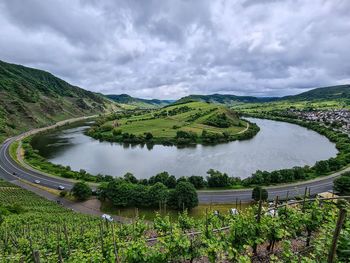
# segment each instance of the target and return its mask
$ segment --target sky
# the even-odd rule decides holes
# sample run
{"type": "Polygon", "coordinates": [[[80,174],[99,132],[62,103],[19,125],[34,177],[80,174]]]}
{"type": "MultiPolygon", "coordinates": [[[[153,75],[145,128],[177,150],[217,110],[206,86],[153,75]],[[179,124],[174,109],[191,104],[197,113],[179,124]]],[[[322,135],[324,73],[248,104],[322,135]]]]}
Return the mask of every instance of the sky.
{"type": "Polygon", "coordinates": [[[0,60],[46,70],[70,83],[92,91],[108,94],[126,93],[136,97],[166,99],[175,99],[191,94],[211,94],[215,93],[258,96],[279,96],[296,94],[316,87],[350,83],[350,0],[153,0],[83,0],[0,0],[0,60]]]}

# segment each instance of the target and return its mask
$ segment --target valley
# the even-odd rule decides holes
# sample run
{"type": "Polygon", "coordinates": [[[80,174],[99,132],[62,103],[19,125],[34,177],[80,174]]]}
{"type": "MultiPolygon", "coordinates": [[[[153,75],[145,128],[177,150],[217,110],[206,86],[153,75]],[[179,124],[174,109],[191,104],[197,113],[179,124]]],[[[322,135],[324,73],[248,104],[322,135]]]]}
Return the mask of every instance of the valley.
{"type": "MultiPolygon", "coordinates": [[[[260,98],[230,95],[194,95],[177,100],[143,100],[126,95],[106,96],[85,91],[61,80],[48,73],[2,62],[2,83],[0,97],[4,102],[0,110],[1,140],[28,130],[33,130],[18,137],[10,138],[3,143],[0,154],[0,177],[15,184],[0,181],[0,247],[4,252],[0,260],[30,261],[39,258],[50,262],[55,258],[82,260],[88,258],[100,261],[120,260],[124,262],[131,262],[129,246],[123,238],[118,241],[109,239],[116,233],[123,233],[145,253],[152,253],[161,260],[185,260],[183,254],[175,257],[171,251],[159,255],[169,245],[179,246],[179,241],[170,242],[167,238],[167,223],[180,230],[181,240],[189,240],[183,225],[186,221],[187,231],[195,229],[199,239],[218,242],[215,237],[200,234],[204,226],[216,229],[224,225],[223,231],[234,231],[240,235],[245,233],[237,229],[237,222],[250,222],[252,226],[257,213],[267,225],[263,228],[271,231],[268,213],[273,207],[266,202],[275,200],[276,220],[288,220],[283,214],[287,200],[294,199],[309,200],[316,205],[300,205],[288,207],[288,212],[308,217],[325,211],[320,209],[313,197],[332,188],[334,179],[338,181],[336,189],[347,191],[340,182],[346,181],[350,158],[349,148],[350,142],[346,127],[348,107],[347,86],[322,88],[305,94],[280,98],[260,98]],[[20,235],[21,246],[13,236],[10,245],[6,235],[24,226],[20,221],[31,217],[45,226],[46,239],[56,248],[44,244],[36,223],[30,226],[34,231],[31,237],[20,235]],[[68,208],[73,207],[90,215],[80,215],[22,189],[18,185],[35,192],[41,192],[68,208]],[[89,242],[88,248],[76,239],[76,221],[81,222],[80,233],[87,241],[90,237],[103,239],[99,245],[89,242]],[[96,216],[105,212],[110,213],[124,225],[108,223],[104,226],[96,216]],[[148,236],[145,240],[129,230],[129,219],[122,216],[135,218],[142,234],[148,236]],[[257,206],[252,201],[253,191],[266,191],[266,199],[257,206]],[[93,115],[92,122],[78,124],[74,129],[67,124],[93,115]],[[74,118],[61,128],[55,125],[48,129],[43,127],[70,118],[74,118]],[[118,247],[118,252],[108,254],[107,244],[118,247]],[[77,185],[85,187],[85,197],[79,196],[77,185]],[[146,244],[149,240],[161,240],[152,248],[146,244]],[[139,216],[145,216],[152,221],[153,228],[139,216]],[[92,163],[99,164],[94,172],[88,167],[92,163]],[[64,222],[63,227],[52,231],[50,229],[64,222]],[[17,152],[21,153],[21,161],[17,160],[17,152]],[[60,161],[52,157],[60,153],[60,161]],[[65,238],[55,238],[57,232],[65,238]],[[41,215],[31,205],[37,206],[41,215]],[[63,215],[52,217],[50,213],[63,215]],[[259,211],[263,205],[265,213],[259,211]]],[[[267,235],[248,233],[250,240],[263,240],[257,244],[263,252],[266,243],[282,245],[279,240],[267,235]]],[[[318,225],[314,230],[321,239],[330,234],[335,220],[322,230],[318,225]]],[[[213,255],[203,243],[198,244],[201,258],[207,260],[213,255]]],[[[334,219],[336,208],[330,203],[327,215],[334,219]]],[[[238,248],[240,257],[252,258],[246,250],[238,248]]],[[[220,239],[220,246],[225,248],[231,239],[220,239]]],[[[296,239],[285,237],[292,244],[298,243],[296,239]]],[[[290,228],[280,227],[281,231],[293,232],[290,228]]],[[[297,222],[288,222],[295,230],[297,222]]],[[[306,234],[298,232],[297,236],[304,238],[306,234]]],[[[257,223],[256,227],[260,229],[264,223],[257,223]]],[[[306,244],[300,247],[309,247],[306,235],[306,244]]]]}

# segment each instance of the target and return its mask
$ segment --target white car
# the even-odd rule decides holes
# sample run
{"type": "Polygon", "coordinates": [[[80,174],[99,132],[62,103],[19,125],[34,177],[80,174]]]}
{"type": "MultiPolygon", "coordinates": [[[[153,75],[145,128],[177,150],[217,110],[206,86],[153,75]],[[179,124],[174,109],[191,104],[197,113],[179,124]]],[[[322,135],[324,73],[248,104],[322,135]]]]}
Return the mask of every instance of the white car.
{"type": "Polygon", "coordinates": [[[40,180],[35,180],[34,183],[36,184],[40,184],[41,183],[40,180]]]}
{"type": "Polygon", "coordinates": [[[114,221],[112,217],[113,216],[111,216],[107,214],[104,214],[100,217],[103,219],[107,221],[112,222],[114,221]]]}
{"type": "Polygon", "coordinates": [[[66,188],[64,186],[60,185],[58,187],[59,190],[64,190],[66,188]]]}

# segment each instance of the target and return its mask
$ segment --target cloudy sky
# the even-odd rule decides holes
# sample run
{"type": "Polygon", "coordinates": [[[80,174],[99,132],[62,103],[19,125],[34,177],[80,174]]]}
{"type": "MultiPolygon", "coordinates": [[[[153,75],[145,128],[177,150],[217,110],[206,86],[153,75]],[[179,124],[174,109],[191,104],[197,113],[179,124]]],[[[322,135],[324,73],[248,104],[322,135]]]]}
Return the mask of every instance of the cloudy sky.
{"type": "Polygon", "coordinates": [[[128,93],[134,96],[149,98],[169,98],[174,99],[190,94],[226,93],[239,95],[276,96],[298,93],[314,87],[350,83],[350,0],[344,0],[196,0],[127,0],[123,1],[109,0],[100,1],[96,0],[0,0],[0,59],[6,61],[47,70],[69,82],[89,90],[110,94],[128,93]]]}

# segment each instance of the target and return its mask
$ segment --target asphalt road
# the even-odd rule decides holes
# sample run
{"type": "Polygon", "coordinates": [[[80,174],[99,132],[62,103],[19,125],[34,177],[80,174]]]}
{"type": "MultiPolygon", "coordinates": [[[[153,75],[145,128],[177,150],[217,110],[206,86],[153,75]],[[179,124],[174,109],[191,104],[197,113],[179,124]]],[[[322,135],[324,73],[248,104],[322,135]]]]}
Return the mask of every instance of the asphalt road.
{"type": "MultiPolygon", "coordinates": [[[[0,177],[8,181],[15,181],[21,179],[31,182],[36,180],[40,180],[40,184],[50,188],[57,189],[59,185],[64,186],[67,190],[71,189],[74,183],[64,178],[51,177],[33,169],[24,168],[12,159],[9,153],[9,145],[18,137],[14,137],[7,140],[1,145],[0,152],[0,177]]],[[[317,179],[300,183],[271,187],[267,187],[269,195],[269,199],[272,200],[277,196],[281,199],[287,198],[287,192],[290,199],[304,194],[306,186],[312,195],[332,189],[334,178],[345,171],[350,171],[350,167],[345,170],[326,177],[322,177],[317,179]]],[[[251,201],[251,197],[252,189],[245,189],[243,190],[225,190],[203,191],[198,191],[199,203],[234,203],[236,200],[244,202],[251,201]]]]}
{"type": "Polygon", "coordinates": [[[57,189],[59,185],[64,186],[67,190],[72,189],[73,183],[63,178],[57,178],[46,175],[38,171],[30,170],[21,166],[16,162],[12,159],[9,153],[9,145],[18,137],[14,137],[5,141],[1,146],[0,151],[0,177],[8,181],[13,181],[21,179],[34,183],[35,180],[40,180],[40,184],[50,188],[57,189]]]}

